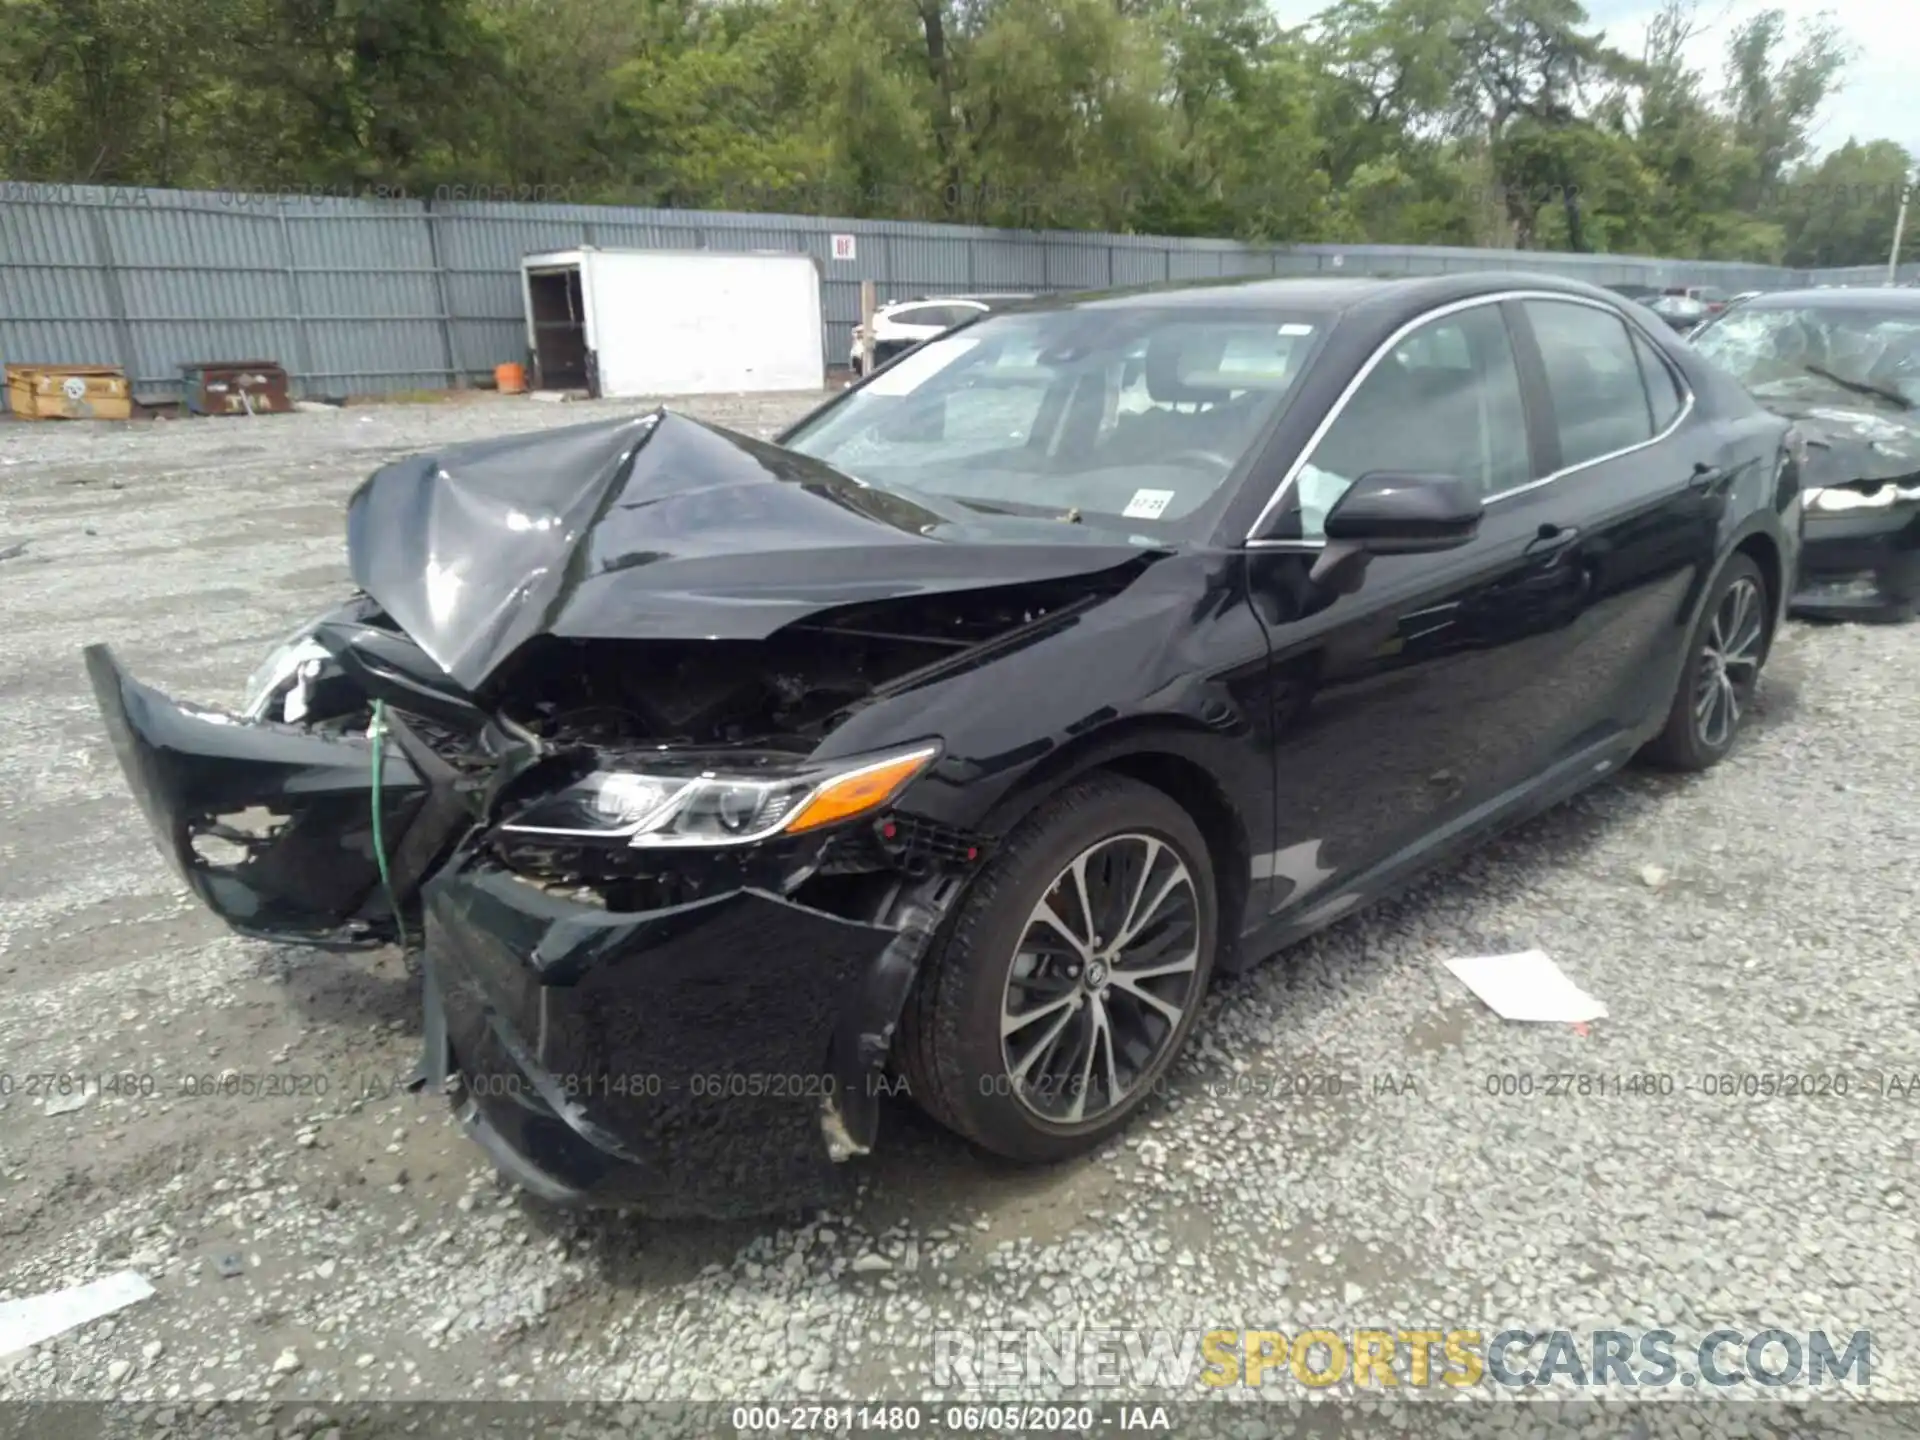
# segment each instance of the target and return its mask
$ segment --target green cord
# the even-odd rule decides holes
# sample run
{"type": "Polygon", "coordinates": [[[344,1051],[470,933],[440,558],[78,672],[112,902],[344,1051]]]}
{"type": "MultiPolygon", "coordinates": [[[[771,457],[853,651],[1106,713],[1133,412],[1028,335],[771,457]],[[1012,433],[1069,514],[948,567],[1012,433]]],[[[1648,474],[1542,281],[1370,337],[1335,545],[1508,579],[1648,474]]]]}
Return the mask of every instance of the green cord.
{"type": "Polygon", "coordinates": [[[397,927],[399,941],[403,951],[410,947],[403,916],[393,892],[384,842],[381,797],[383,769],[383,745],[385,734],[384,703],[376,698],[372,703],[372,723],[370,730],[372,750],[371,799],[372,830],[376,861],[382,887],[397,927]]]}

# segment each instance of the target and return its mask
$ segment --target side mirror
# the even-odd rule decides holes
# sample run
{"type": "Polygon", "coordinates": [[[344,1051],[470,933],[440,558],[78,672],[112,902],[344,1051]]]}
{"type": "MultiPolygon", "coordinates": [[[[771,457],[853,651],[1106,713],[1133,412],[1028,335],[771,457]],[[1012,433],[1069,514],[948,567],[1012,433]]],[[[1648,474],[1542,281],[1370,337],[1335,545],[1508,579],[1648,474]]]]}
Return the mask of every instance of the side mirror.
{"type": "Polygon", "coordinates": [[[1323,522],[1327,542],[1311,573],[1311,579],[1344,594],[1358,588],[1371,556],[1425,554],[1457,548],[1475,539],[1485,506],[1476,490],[1455,475],[1425,472],[1375,471],[1360,477],[1334,504],[1323,522]]]}
{"type": "Polygon", "coordinates": [[[1362,476],[1338,499],[1325,518],[1324,529],[1328,542],[1349,542],[1376,554],[1411,554],[1453,549],[1474,539],[1484,510],[1480,496],[1459,477],[1442,473],[1375,471],[1362,476]]]}

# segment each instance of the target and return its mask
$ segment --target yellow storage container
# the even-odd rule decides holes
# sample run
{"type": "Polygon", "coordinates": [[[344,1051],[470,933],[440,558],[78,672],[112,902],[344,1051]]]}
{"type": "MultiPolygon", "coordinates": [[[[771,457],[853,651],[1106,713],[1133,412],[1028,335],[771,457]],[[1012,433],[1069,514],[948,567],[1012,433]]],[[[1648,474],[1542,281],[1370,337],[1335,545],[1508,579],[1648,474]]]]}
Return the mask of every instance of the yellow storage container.
{"type": "Polygon", "coordinates": [[[131,417],[130,385],[121,367],[70,365],[6,365],[5,370],[8,405],[15,415],[24,419],[78,419],[126,420],[131,417]]]}

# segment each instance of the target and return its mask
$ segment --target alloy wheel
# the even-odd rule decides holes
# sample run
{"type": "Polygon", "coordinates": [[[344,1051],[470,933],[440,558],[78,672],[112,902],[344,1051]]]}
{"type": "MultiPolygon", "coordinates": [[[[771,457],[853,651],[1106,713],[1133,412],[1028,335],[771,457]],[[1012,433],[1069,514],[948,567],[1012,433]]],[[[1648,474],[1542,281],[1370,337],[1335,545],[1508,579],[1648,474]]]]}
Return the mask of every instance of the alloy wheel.
{"type": "Polygon", "coordinates": [[[1718,751],[1730,744],[1746,703],[1750,700],[1758,678],[1765,627],[1762,598],[1756,581],[1742,575],[1730,585],[1720,600],[1702,646],[1694,693],[1693,719],[1700,744],[1718,751]]]}
{"type": "Polygon", "coordinates": [[[1001,1008],[1002,1058],[1011,1095],[1036,1118],[1056,1126],[1079,1129],[1124,1104],[1158,1073],[1196,1000],[1202,937],[1198,895],[1186,862],[1164,839],[1130,832],[1102,840],[1082,851],[1061,871],[1028,916],[1009,971],[1001,1008]]]}

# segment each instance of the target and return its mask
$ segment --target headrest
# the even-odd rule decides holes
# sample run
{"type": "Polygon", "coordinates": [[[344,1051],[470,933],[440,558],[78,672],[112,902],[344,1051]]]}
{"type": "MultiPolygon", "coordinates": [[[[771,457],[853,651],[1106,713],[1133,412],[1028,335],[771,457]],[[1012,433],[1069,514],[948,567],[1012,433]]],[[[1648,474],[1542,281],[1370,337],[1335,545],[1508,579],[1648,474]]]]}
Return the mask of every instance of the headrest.
{"type": "Polygon", "coordinates": [[[1231,394],[1229,389],[1188,384],[1186,377],[1196,373],[1211,373],[1217,368],[1218,354],[1224,347],[1224,341],[1216,341],[1210,347],[1191,331],[1183,335],[1177,332],[1156,336],[1148,342],[1145,354],[1145,375],[1150,398],[1157,403],[1186,403],[1223,400],[1231,394]]]}

